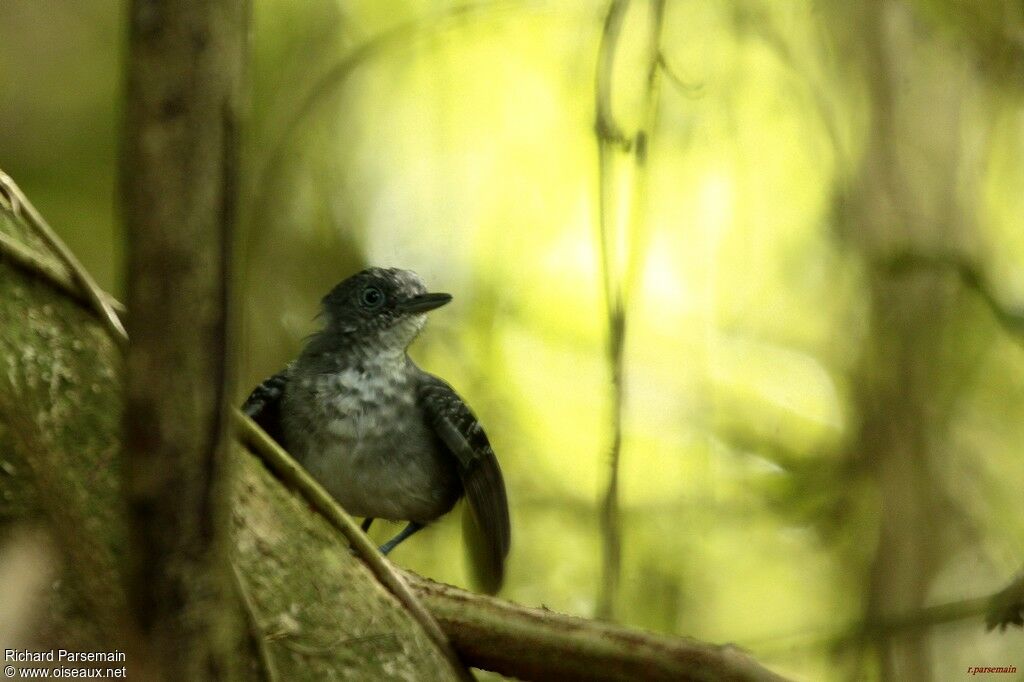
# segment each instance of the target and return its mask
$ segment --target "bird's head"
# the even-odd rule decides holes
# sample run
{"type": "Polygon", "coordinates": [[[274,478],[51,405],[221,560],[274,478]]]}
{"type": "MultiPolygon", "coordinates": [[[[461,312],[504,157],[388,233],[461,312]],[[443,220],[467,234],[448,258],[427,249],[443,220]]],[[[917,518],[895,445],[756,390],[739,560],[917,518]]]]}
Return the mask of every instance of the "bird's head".
{"type": "Polygon", "coordinates": [[[404,351],[424,326],[427,312],[448,303],[452,298],[448,293],[429,293],[420,277],[411,271],[392,268],[369,268],[351,276],[334,287],[322,300],[323,312],[326,319],[326,332],[340,334],[383,349],[404,351]]]}

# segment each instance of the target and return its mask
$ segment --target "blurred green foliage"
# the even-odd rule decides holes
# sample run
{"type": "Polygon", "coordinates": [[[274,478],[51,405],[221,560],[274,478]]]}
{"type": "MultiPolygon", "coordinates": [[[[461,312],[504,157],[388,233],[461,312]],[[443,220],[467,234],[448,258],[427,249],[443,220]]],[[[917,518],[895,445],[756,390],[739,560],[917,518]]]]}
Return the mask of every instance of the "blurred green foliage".
{"type": "MultiPolygon", "coordinates": [[[[864,623],[994,591],[1024,560],[1023,338],[1000,324],[986,300],[1010,315],[1024,306],[1024,197],[1021,6],[1011,1],[875,0],[866,3],[669,0],[661,38],[660,99],[648,149],[646,192],[625,199],[643,202],[643,218],[615,246],[640,265],[627,297],[621,508],[624,544],[618,618],[637,626],[740,644],[777,669],[802,679],[961,679],[969,665],[1024,665],[1024,634],[985,635],[978,619],[907,631],[883,642],[846,637],[864,623]],[[959,277],[956,264],[968,264],[977,281],[959,277]]],[[[434,289],[453,292],[456,302],[435,315],[413,354],[465,394],[487,426],[508,478],[515,530],[507,598],[590,616],[601,586],[597,502],[608,479],[611,399],[600,247],[594,75],[606,2],[352,2],[255,0],[244,229],[239,236],[239,302],[244,307],[240,391],[282,366],[314,329],[318,298],[334,283],[367,263],[415,268],[434,289]]],[[[115,2],[0,1],[0,160],[104,285],[118,292],[122,267],[115,184],[123,8],[115,2]]],[[[637,130],[647,90],[636,69],[646,3],[635,2],[625,18],[611,101],[620,126],[637,130]]],[[[451,518],[400,547],[394,560],[440,580],[465,583],[457,519],[451,518]]]]}

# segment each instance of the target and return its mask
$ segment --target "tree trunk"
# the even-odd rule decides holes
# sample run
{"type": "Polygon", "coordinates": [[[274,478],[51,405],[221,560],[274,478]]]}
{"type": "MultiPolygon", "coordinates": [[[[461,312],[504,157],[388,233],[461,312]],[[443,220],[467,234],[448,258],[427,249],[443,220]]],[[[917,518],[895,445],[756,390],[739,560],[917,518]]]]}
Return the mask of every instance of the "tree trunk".
{"type": "Polygon", "coordinates": [[[229,260],[237,200],[239,107],[246,40],[247,0],[140,0],[130,3],[122,183],[127,242],[129,325],[130,344],[127,357],[125,418],[125,465],[130,564],[127,573],[129,606],[158,679],[236,679],[232,653],[239,629],[229,605],[231,580],[223,556],[226,543],[225,481],[227,414],[224,398],[231,372],[227,353],[229,260]]]}

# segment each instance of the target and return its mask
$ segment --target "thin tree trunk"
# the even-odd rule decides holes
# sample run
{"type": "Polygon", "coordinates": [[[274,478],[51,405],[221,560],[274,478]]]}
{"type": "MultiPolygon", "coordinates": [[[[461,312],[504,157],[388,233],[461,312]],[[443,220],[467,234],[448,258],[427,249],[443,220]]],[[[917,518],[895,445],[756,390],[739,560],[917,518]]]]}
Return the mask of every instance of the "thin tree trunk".
{"type": "Polygon", "coordinates": [[[129,602],[159,677],[168,680],[224,679],[238,676],[231,655],[237,630],[228,604],[231,582],[225,558],[226,498],[224,470],[227,424],[224,398],[231,375],[227,353],[229,260],[237,204],[240,97],[246,44],[247,0],[138,0],[130,4],[122,184],[128,248],[129,345],[125,415],[126,479],[132,562],[128,577],[129,602]]]}
{"type": "Polygon", "coordinates": [[[860,421],[848,454],[875,485],[879,498],[872,523],[877,524],[876,544],[866,580],[865,640],[874,644],[882,680],[930,679],[933,675],[928,630],[921,626],[892,632],[881,625],[901,613],[918,613],[925,605],[933,582],[947,554],[948,530],[956,520],[956,507],[946,495],[942,475],[948,453],[942,442],[951,418],[950,400],[958,394],[957,373],[971,370],[960,362],[967,350],[955,322],[971,315],[958,291],[963,283],[954,268],[897,269],[890,264],[903,255],[948,254],[953,260],[962,254],[974,235],[969,209],[958,202],[971,195],[958,185],[962,166],[959,116],[966,86],[945,73],[939,78],[915,62],[915,21],[906,7],[888,0],[874,0],[850,8],[857,20],[857,59],[870,99],[870,121],[863,159],[842,206],[842,236],[864,257],[870,305],[868,333],[856,383],[855,411],[860,421]],[[910,110],[904,102],[926,94],[930,105],[926,112],[910,110]]]}

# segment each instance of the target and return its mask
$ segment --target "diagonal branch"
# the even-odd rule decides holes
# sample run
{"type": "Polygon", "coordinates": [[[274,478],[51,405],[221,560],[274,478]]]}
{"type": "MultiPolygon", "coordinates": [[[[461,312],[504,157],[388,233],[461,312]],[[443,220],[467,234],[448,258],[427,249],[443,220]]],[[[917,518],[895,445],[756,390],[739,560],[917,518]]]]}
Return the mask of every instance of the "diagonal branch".
{"type": "MultiPolygon", "coordinates": [[[[66,267],[77,284],[78,295],[83,295],[93,306],[107,327],[112,337],[122,345],[126,345],[128,340],[127,334],[110,297],[106,295],[73,253],[63,242],[10,176],[0,169],[0,194],[6,198],[13,215],[20,217],[54,252],[66,267]]],[[[17,252],[15,243],[11,243],[7,245],[10,251],[17,252]]]]}
{"type": "Polygon", "coordinates": [[[986,274],[976,263],[960,254],[954,253],[925,253],[913,251],[902,251],[876,261],[876,265],[894,274],[922,271],[946,270],[956,274],[964,287],[978,296],[995,320],[1011,338],[1019,344],[1024,344],[1024,310],[1006,305],[999,300],[986,274]]]}
{"type": "Polygon", "coordinates": [[[239,438],[271,469],[280,480],[300,493],[309,504],[345,537],[355,552],[377,578],[410,612],[452,664],[453,669],[460,672],[465,680],[472,680],[436,620],[411,591],[403,578],[379,552],[376,547],[354,521],[350,515],[342,509],[329,493],[271,438],[249,418],[236,409],[232,413],[235,428],[239,438]]]}

